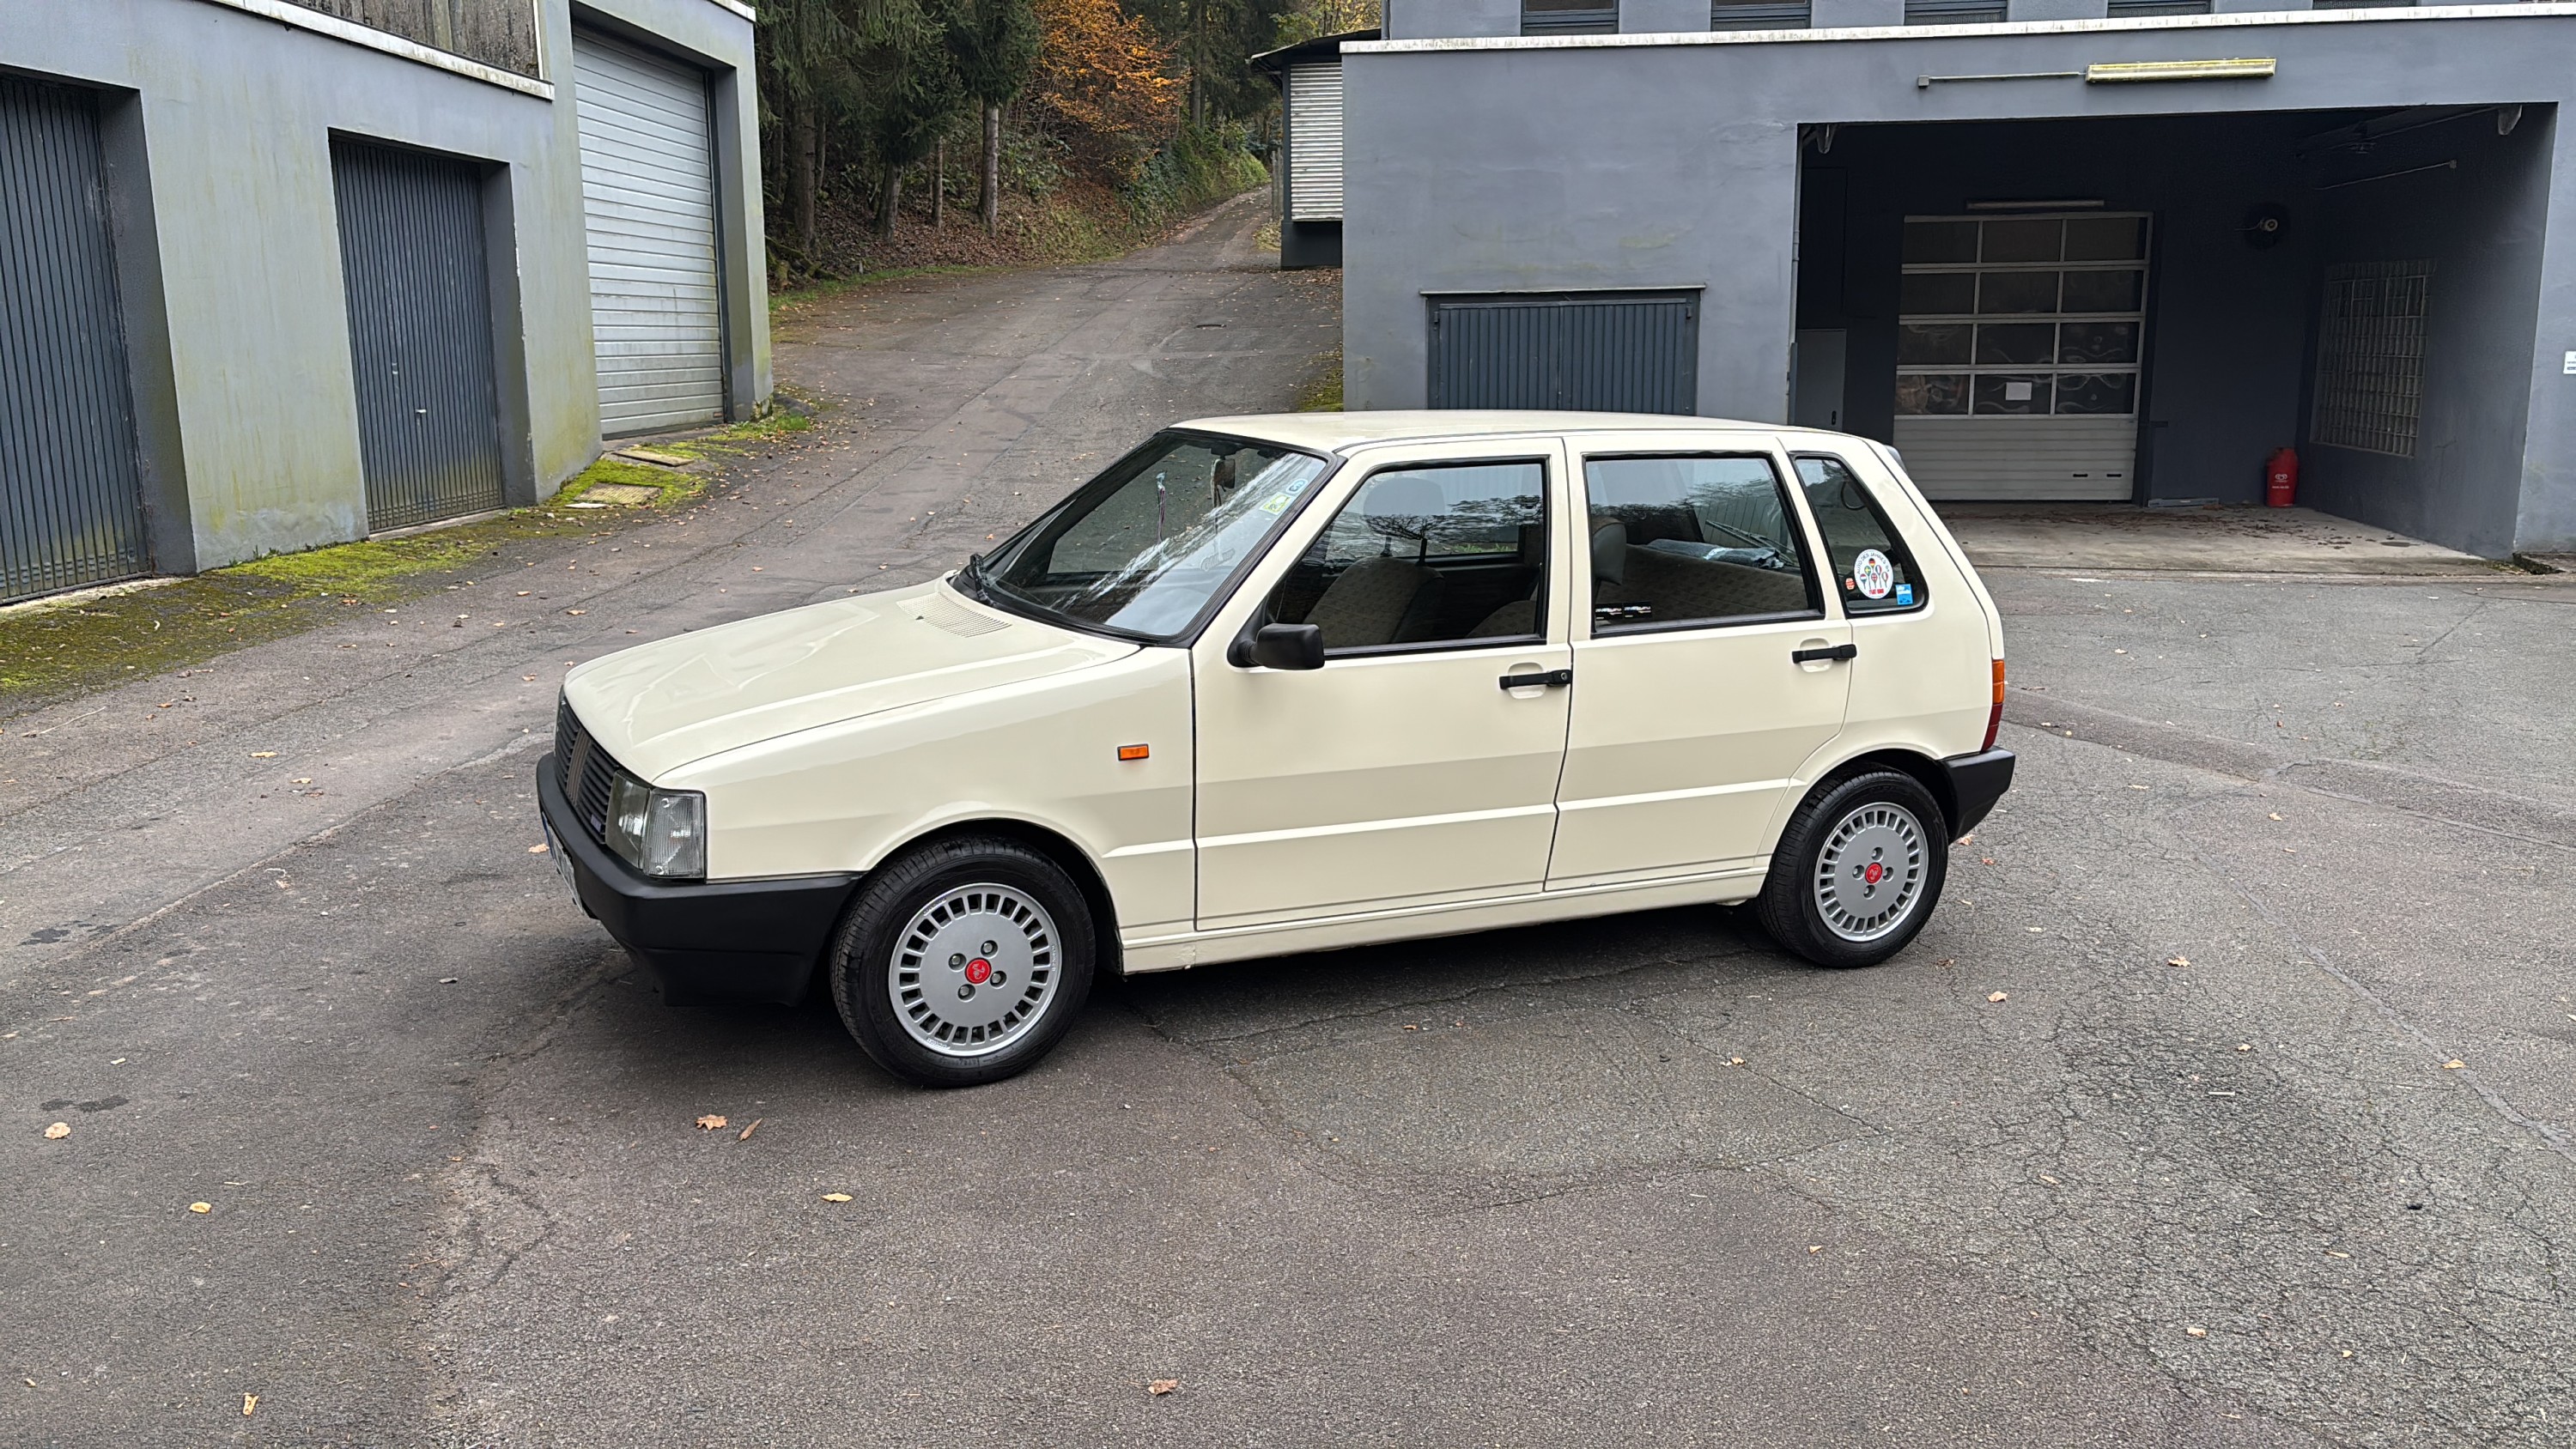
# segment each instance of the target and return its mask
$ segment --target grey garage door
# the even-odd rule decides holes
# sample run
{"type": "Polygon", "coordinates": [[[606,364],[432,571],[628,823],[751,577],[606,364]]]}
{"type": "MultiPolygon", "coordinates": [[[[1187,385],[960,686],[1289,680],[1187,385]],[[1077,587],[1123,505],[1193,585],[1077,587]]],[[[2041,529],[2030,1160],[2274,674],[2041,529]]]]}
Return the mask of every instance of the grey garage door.
{"type": "Polygon", "coordinates": [[[1697,296],[1693,293],[1623,292],[1436,298],[1431,300],[1429,400],[1434,408],[1559,409],[1688,414],[1696,409],[1697,296]]]}
{"type": "Polygon", "coordinates": [[[666,430],[722,420],[726,407],[714,161],[707,80],[703,72],[614,40],[581,31],[574,38],[575,76],[602,429],[607,437],[666,430]]]}
{"type": "Polygon", "coordinates": [[[81,90],[0,76],[0,600],[129,577],[149,570],[130,393],[103,180],[104,169],[93,98],[81,90]]]}
{"type": "Polygon", "coordinates": [[[504,501],[481,170],[470,163],[339,139],[331,147],[370,531],[383,531],[496,508],[504,501]]]}

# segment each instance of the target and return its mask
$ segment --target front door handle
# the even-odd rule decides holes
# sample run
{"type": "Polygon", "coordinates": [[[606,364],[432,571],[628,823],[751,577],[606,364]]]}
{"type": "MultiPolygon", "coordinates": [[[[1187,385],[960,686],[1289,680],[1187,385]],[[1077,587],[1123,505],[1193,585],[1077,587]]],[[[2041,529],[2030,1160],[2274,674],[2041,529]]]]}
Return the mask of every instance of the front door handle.
{"type": "Polygon", "coordinates": [[[1846,642],[1838,645],[1800,648],[1794,649],[1791,656],[1794,662],[1803,664],[1812,662],[1850,660],[1857,656],[1857,645],[1846,642]]]}
{"type": "Polygon", "coordinates": [[[1547,671],[1505,675],[1500,677],[1500,687],[1504,690],[1545,687],[1552,688],[1570,686],[1574,673],[1569,667],[1547,671]]]}

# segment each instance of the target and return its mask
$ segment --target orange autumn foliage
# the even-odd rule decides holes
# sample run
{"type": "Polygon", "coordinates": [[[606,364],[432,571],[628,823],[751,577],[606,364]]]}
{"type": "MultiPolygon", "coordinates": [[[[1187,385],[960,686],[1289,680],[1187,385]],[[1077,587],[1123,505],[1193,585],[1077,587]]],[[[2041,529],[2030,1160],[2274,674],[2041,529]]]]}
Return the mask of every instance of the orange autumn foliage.
{"type": "Polygon", "coordinates": [[[1173,75],[1174,50],[1139,18],[1125,14],[1115,0],[1035,0],[1043,38],[1027,100],[1066,145],[1077,165],[1104,180],[1132,182],[1139,166],[1178,125],[1185,95],[1185,84],[1173,75]]]}

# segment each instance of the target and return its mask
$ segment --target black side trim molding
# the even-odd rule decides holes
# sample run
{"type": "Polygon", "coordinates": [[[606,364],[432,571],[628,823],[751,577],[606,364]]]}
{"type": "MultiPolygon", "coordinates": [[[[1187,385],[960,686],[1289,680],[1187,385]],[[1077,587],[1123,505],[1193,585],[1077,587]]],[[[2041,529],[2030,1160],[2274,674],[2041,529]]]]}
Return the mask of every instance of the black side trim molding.
{"type": "Polygon", "coordinates": [[[566,803],[551,753],[537,769],[541,810],[574,873],[579,902],[657,981],[669,1001],[724,1000],[792,1004],[801,998],[860,877],[852,873],[729,881],[666,883],[643,877],[588,836],[566,803]]]}
{"type": "Polygon", "coordinates": [[[1953,839],[1969,834],[1983,821],[2012,782],[2017,757],[2010,750],[1996,749],[1977,754],[1948,758],[1941,762],[1950,782],[1956,812],[1952,824],[1953,839]]]}

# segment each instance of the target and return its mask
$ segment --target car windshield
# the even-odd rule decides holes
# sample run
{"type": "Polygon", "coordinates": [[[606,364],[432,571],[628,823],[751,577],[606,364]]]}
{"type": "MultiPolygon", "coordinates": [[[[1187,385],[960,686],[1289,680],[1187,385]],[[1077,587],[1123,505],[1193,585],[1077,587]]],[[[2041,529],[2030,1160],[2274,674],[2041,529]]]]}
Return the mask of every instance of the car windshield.
{"type": "Polygon", "coordinates": [[[1165,642],[1186,631],[1247,561],[1256,556],[1328,465],[1324,459],[1267,443],[1175,433],[1160,435],[1101,474],[965,572],[959,582],[1002,605],[1075,625],[1165,642]]]}

